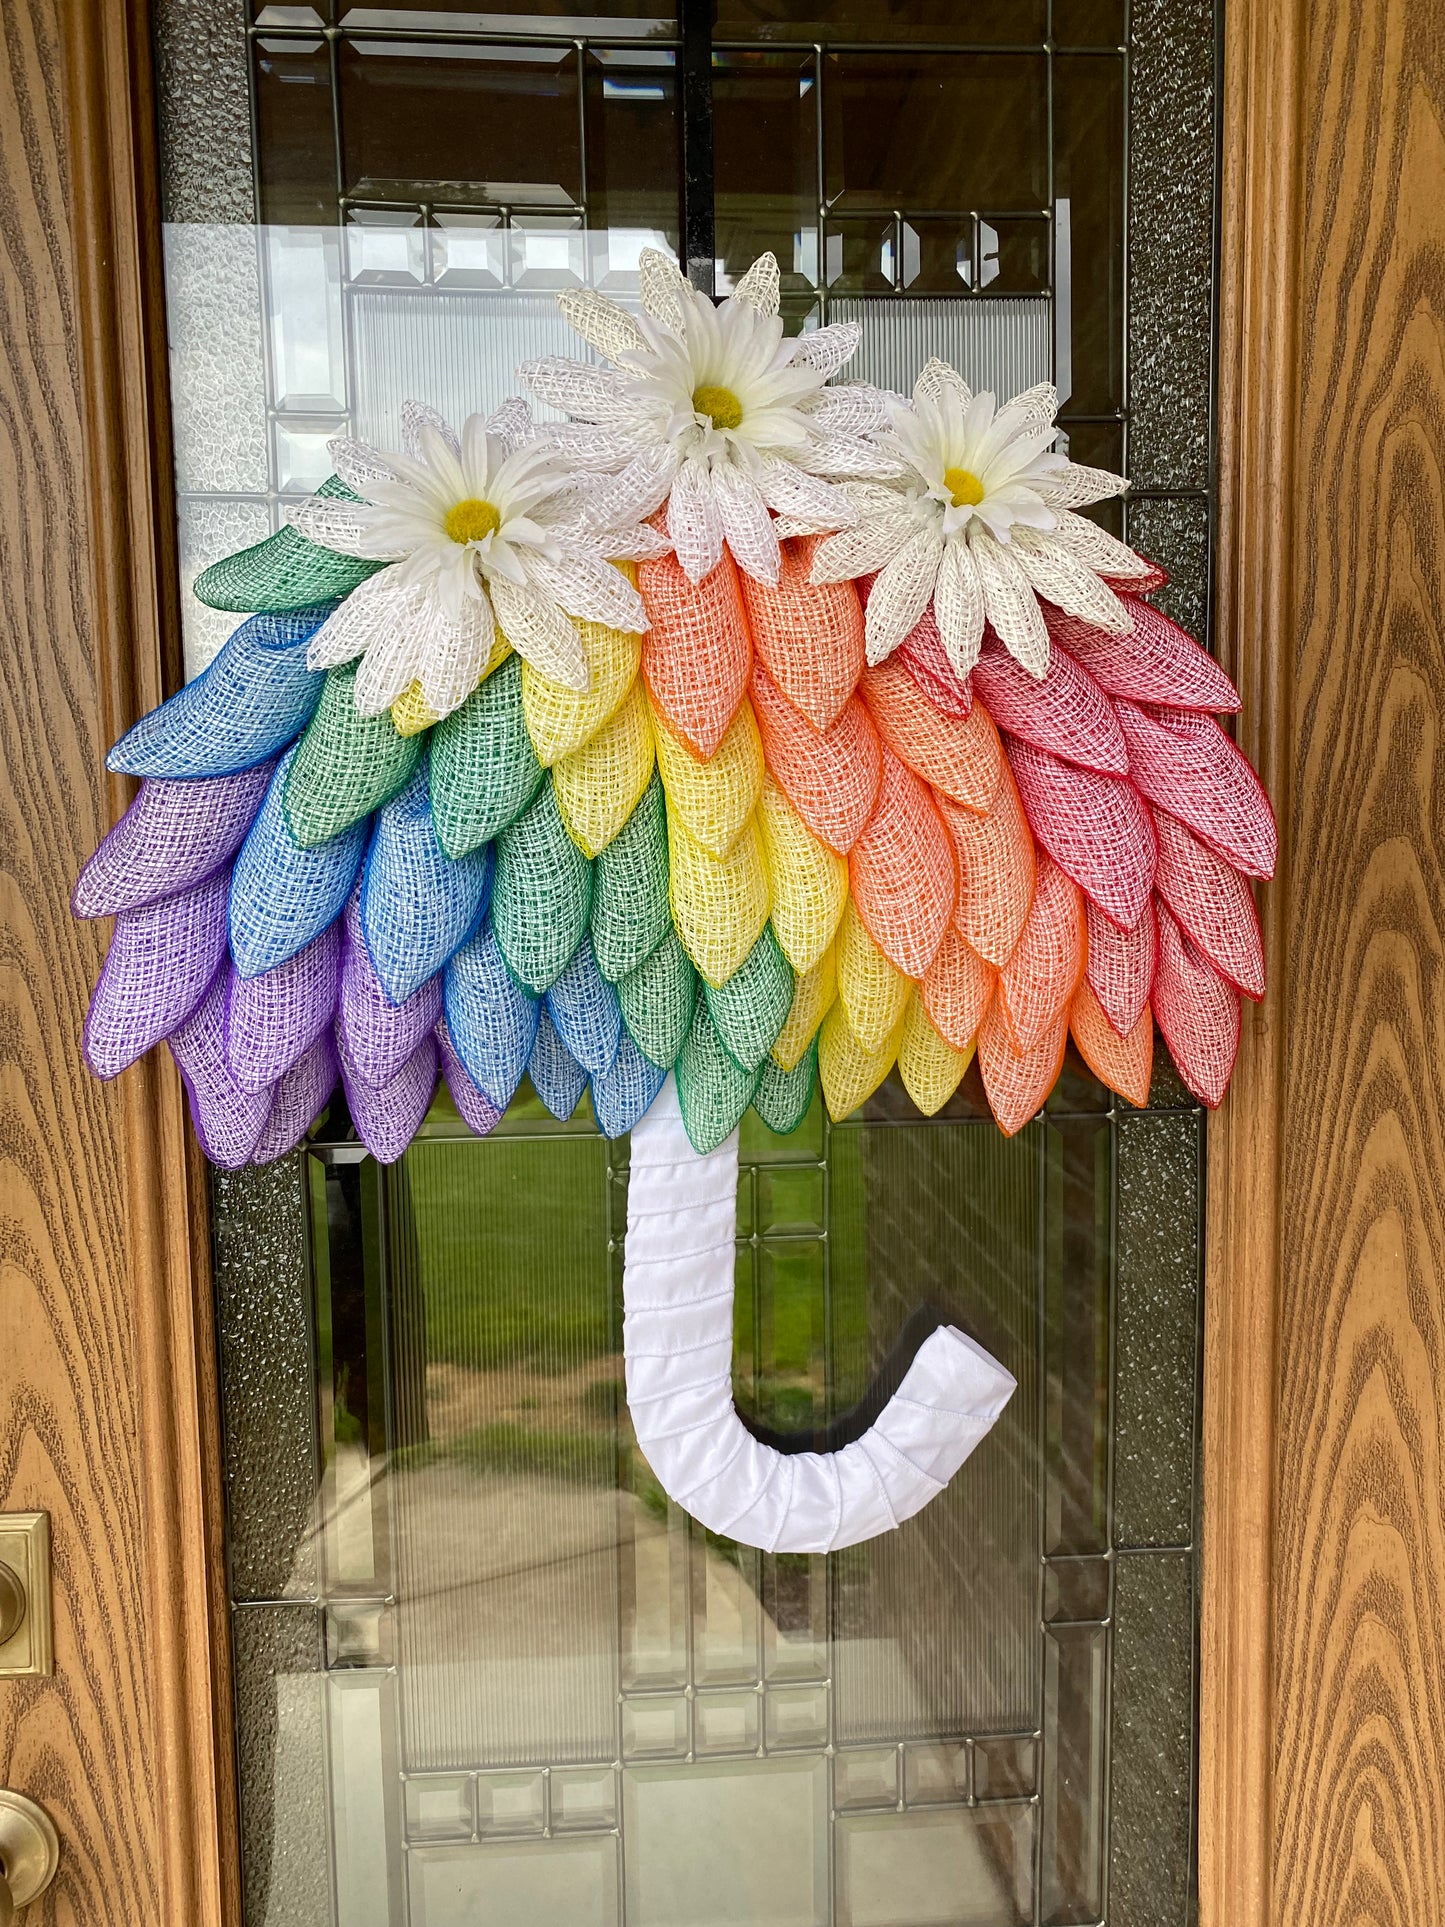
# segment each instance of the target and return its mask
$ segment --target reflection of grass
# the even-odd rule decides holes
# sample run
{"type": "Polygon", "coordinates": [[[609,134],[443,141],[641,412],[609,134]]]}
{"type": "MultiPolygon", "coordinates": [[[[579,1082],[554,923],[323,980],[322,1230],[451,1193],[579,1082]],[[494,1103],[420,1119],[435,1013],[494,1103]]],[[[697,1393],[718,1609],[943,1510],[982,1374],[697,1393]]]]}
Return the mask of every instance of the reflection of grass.
{"type": "Polygon", "coordinates": [[[393,1454],[393,1468],[404,1473],[450,1463],[464,1466],[475,1472],[538,1476],[578,1485],[612,1487],[616,1482],[616,1454],[613,1439],[604,1435],[533,1428],[506,1421],[494,1421],[466,1431],[447,1443],[428,1441],[393,1454]]]}

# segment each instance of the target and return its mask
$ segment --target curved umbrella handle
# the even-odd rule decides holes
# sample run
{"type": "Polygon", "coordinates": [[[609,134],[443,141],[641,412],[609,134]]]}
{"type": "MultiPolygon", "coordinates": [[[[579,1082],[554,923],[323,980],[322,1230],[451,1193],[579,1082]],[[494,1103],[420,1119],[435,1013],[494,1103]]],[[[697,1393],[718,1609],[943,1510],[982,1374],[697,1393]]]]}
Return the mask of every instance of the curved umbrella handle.
{"type": "Polygon", "coordinates": [[[922,1343],[895,1393],[863,1435],[837,1452],[783,1452],[755,1437],[736,1413],[731,1392],[738,1134],[704,1157],[691,1148],[682,1121],[673,1078],[632,1133],[624,1291],[624,1344],[628,1403],[638,1444],[666,1493],[712,1532],[773,1552],[826,1552],[863,1541],[897,1526],[936,1495],[993,1425],[1016,1387],[1012,1375],[976,1342],[952,1326],[941,1325],[922,1343]]]}

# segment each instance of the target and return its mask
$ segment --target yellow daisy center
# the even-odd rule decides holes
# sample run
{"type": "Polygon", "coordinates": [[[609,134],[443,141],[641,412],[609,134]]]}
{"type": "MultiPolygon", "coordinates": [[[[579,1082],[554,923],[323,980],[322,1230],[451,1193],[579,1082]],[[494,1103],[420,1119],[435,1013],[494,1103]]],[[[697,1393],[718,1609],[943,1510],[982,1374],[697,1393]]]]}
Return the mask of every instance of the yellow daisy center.
{"type": "Polygon", "coordinates": [[[732,391],[723,386],[704,384],[696,389],[692,398],[694,411],[709,418],[716,429],[736,430],[743,419],[743,405],[732,391]]]}
{"type": "Polygon", "coordinates": [[[984,498],[985,490],[983,483],[972,471],[957,467],[952,467],[945,470],[943,477],[943,485],[950,495],[952,505],[957,507],[978,505],[984,498]]]}
{"type": "Polygon", "coordinates": [[[488,501],[478,498],[468,498],[454,505],[447,514],[444,525],[446,534],[454,543],[463,544],[481,540],[499,529],[502,517],[496,507],[488,501]]]}

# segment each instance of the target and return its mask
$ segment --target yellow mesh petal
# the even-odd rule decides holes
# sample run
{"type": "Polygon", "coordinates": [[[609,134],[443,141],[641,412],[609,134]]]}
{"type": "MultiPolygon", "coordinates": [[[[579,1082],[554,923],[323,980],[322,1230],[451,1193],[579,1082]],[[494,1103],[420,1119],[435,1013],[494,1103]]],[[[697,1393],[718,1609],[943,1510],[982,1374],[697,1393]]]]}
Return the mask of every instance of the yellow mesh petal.
{"type": "Polygon", "coordinates": [[[850,897],[840,924],[836,947],[839,1004],[863,1052],[876,1052],[902,1019],[912,987],[911,981],[892,965],[868,933],[850,897]]]}
{"type": "MultiPolygon", "coordinates": [[[[415,735],[432,726],[440,719],[426,703],[420,682],[415,680],[391,706],[392,719],[399,734],[403,736],[415,735]]],[[[511,645],[500,628],[496,626],[491,652],[478,680],[478,687],[512,652],[511,645]]]]}
{"type": "Polygon", "coordinates": [[[679,937],[699,972],[716,987],[726,982],[746,959],[768,919],[769,906],[767,879],[760,835],[754,819],[749,821],[726,858],[718,858],[696,841],[674,813],[669,800],[668,820],[672,912],[679,937]]]}
{"type": "Polygon", "coordinates": [[[774,930],[783,951],[798,973],[807,973],[833,941],[848,898],[848,868],[846,860],[828,848],[807,828],[781,789],[765,776],[758,816],[768,868],[774,930]]]}
{"type": "Polygon", "coordinates": [[[525,722],[540,762],[547,767],[583,747],[615,715],[634,684],[641,659],[641,636],[577,619],[573,620],[590,673],[589,689],[579,692],[547,678],[526,662],[522,671],[522,703],[525,722]]]}
{"type": "Polygon", "coordinates": [[[870,1052],[860,1044],[849,1024],[840,1001],[829,1011],[822,1024],[819,1047],[819,1071],[828,1110],[835,1122],[847,1117],[883,1083],[898,1056],[904,1026],[901,1019],[878,1047],[870,1052]]]}
{"type": "Polygon", "coordinates": [[[959,1085],[972,1059],[975,1046],[971,1041],[966,1051],[957,1051],[945,1041],[934,1028],[919,993],[915,991],[910,1001],[904,1023],[898,1061],[903,1083],[914,1103],[924,1116],[933,1116],[947,1102],[959,1085]]]}
{"type": "Polygon", "coordinates": [[[595,858],[619,833],[638,804],[650,779],[654,762],[651,714],[643,686],[636,682],[614,717],[582,747],[553,764],[552,778],[562,819],[573,839],[589,858],[595,858]]]}
{"type": "Polygon", "coordinates": [[[836,1000],[837,986],[834,947],[830,945],[809,972],[795,976],[794,997],[788,1017],[772,1049],[772,1058],[783,1071],[792,1071],[801,1060],[825,1016],[836,1000]]]}
{"type": "Polygon", "coordinates": [[[761,794],[764,770],[761,740],[750,702],[744,698],[712,758],[702,762],[671,729],[659,711],[653,714],[659,770],[667,795],[670,815],[678,816],[696,842],[719,858],[728,855],[752,816],[761,794]]]}

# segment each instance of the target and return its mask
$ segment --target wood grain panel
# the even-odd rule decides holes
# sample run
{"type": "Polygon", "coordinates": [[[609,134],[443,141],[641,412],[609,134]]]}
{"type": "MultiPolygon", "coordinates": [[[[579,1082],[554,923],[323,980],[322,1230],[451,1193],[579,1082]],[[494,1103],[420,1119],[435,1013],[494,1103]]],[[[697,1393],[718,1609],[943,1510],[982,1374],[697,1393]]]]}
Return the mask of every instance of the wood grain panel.
{"type": "Polygon", "coordinates": [[[46,1803],[64,1842],[60,1880],[30,1917],[61,1924],[132,1918],[207,1927],[233,1915],[229,1726],[214,1450],[216,1410],[204,1251],[177,1077],[167,1064],[145,1064],[103,1089],[84,1070],[78,1028],[106,932],[72,923],[65,904],[70,880],[126,797],[102,773],[105,745],[175,677],[168,454],[159,388],[158,242],[144,10],[123,0],[39,0],[0,13],[0,605],[7,662],[0,691],[0,1293],[0,1505],[49,1509],[55,1528],[57,1672],[53,1682],[0,1683],[0,1778],[46,1803]]]}
{"type": "Polygon", "coordinates": [[[1298,414],[1287,510],[1295,551],[1287,948],[1274,967],[1288,974],[1274,1546],[1274,1920],[1318,1927],[1425,1927],[1445,1914],[1445,973],[1445,763],[1445,36],[1438,8],[1397,0],[1345,6],[1309,0],[1302,72],[1298,414]]]}

